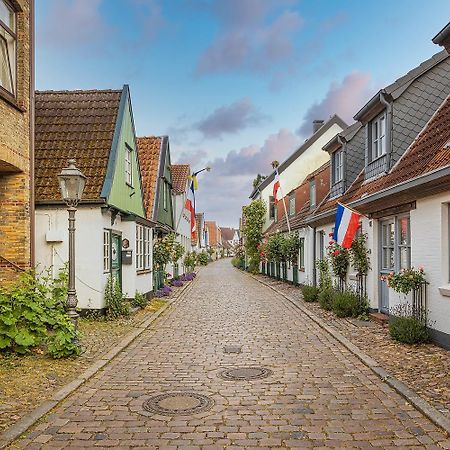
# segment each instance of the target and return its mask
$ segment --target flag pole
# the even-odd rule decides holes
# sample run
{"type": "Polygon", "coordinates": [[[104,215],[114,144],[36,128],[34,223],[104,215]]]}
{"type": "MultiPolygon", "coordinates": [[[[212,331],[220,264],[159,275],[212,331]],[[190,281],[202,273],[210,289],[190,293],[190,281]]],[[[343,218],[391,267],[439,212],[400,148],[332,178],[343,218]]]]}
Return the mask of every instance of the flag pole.
{"type": "Polygon", "coordinates": [[[343,203],[338,201],[337,204],[338,204],[348,209],[364,218],[369,219],[369,217],[354,209],[343,203]]]}

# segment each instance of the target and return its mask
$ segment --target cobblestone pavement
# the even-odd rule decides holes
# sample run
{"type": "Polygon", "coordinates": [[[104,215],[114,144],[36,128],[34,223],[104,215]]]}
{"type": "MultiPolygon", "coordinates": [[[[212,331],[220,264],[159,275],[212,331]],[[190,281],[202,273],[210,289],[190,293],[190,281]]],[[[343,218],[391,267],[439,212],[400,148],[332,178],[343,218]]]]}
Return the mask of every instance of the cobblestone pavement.
{"type": "Polygon", "coordinates": [[[450,442],[432,423],[385,384],[355,357],[287,301],[268,288],[231,267],[229,260],[221,260],[204,269],[189,294],[170,312],[154,324],[98,374],[59,406],[54,412],[27,434],[15,446],[29,449],[42,448],[180,448],[184,449],[299,448],[431,449],[450,448],[450,442]],[[194,408],[200,405],[210,409],[203,412],[184,415],[165,415],[144,411],[142,404],[157,394],[180,391],[183,397],[190,392],[207,396],[212,402],[201,403],[193,397],[161,400],[158,405],[168,410],[172,408],[194,408]],[[273,371],[266,379],[229,381],[219,377],[221,370],[237,367],[263,367],[273,371]],[[242,353],[224,353],[225,346],[242,346],[242,353]]]}

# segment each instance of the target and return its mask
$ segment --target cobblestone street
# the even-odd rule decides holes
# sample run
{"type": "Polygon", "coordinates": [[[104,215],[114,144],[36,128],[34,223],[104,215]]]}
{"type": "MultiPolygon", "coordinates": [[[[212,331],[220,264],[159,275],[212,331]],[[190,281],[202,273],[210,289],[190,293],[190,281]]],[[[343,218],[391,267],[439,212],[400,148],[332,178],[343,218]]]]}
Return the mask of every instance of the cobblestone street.
{"type": "Polygon", "coordinates": [[[358,448],[449,449],[450,442],[439,429],[382,381],[345,348],[281,296],[231,266],[230,260],[221,260],[203,269],[188,294],[121,353],[103,370],[81,387],[13,446],[26,449],[55,448],[212,448],[358,448]],[[153,397],[174,392],[175,396],[153,397]],[[240,371],[225,371],[236,368],[248,368],[240,371]]]}

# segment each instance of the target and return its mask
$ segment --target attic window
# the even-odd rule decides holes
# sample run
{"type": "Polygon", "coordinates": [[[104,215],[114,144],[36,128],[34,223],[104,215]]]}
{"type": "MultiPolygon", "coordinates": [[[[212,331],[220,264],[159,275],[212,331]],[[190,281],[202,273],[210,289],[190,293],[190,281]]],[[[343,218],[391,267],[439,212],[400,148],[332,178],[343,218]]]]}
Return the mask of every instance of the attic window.
{"type": "Polygon", "coordinates": [[[310,182],[310,209],[313,209],[316,205],[316,186],[315,179],[311,179],[310,182]]]}
{"type": "Polygon", "coordinates": [[[125,180],[127,184],[131,186],[133,185],[132,168],[132,149],[127,145],[126,144],[125,155],[125,180]]]}
{"type": "Polygon", "coordinates": [[[334,153],[332,158],[333,172],[333,184],[337,183],[343,179],[343,162],[344,156],[342,148],[334,153]]]}
{"type": "Polygon", "coordinates": [[[16,14],[10,5],[6,0],[0,0],[0,87],[15,96],[16,72],[16,14]]]}
{"type": "Polygon", "coordinates": [[[372,161],[386,154],[386,114],[387,113],[383,112],[375,118],[368,124],[369,140],[369,160],[372,161]]]}

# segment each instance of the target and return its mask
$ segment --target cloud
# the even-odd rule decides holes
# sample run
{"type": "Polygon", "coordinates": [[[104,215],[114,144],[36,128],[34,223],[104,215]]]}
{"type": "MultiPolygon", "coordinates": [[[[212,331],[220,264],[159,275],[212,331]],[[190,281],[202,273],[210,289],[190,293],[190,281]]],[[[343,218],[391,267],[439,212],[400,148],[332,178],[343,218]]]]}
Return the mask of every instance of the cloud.
{"type": "Polygon", "coordinates": [[[229,134],[236,133],[250,126],[256,125],[264,121],[267,118],[257,110],[249,98],[244,98],[226,106],[219,107],[204,119],[194,124],[194,128],[201,132],[205,138],[220,138],[225,134],[229,134]]]}
{"type": "Polygon", "coordinates": [[[147,41],[154,39],[163,28],[168,25],[166,19],[164,18],[161,6],[157,0],[132,0],[132,6],[138,22],[140,26],[141,34],[139,41],[143,38],[147,41]]]}
{"type": "Polygon", "coordinates": [[[206,161],[208,153],[204,150],[201,149],[193,151],[187,150],[182,150],[178,153],[174,159],[176,164],[190,164],[191,168],[195,170],[201,166],[206,161]]]}
{"type": "Polygon", "coordinates": [[[359,72],[354,72],[347,75],[340,84],[333,82],[322,101],[316,103],[309,107],[303,119],[303,123],[297,131],[300,136],[307,137],[312,133],[312,121],[316,119],[321,119],[325,120],[336,113],[349,124],[353,122],[353,116],[365,103],[374,93],[370,74],[359,72]]]}
{"type": "Polygon", "coordinates": [[[100,10],[103,0],[47,0],[46,4],[48,13],[44,18],[42,24],[42,28],[39,33],[45,45],[52,47],[64,49],[89,45],[91,46],[96,43],[105,39],[111,31],[110,27],[103,21],[100,10]]]}
{"type": "Polygon", "coordinates": [[[303,24],[303,20],[297,12],[286,9],[280,9],[297,2],[285,0],[216,0],[213,7],[212,11],[220,25],[220,32],[214,41],[201,55],[197,64],[196,73],[200,75],[211,73],[221,73],[239,70],[263,72],[272,69],[276,63],[287,61],[294,53],[293,37],[303,24]]]}

